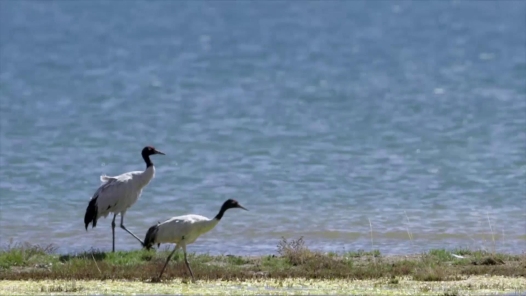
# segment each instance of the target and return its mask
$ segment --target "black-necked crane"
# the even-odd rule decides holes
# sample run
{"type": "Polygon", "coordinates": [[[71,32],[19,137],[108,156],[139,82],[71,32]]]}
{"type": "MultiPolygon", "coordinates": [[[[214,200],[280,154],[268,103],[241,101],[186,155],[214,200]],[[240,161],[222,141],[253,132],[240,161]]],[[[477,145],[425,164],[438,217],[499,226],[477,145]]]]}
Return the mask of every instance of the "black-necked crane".
{"type": "Polygon", "coordinates": [[[184,260],[187,268],[193,280],[195,281],[194,276],[187,259],[187,245],[195,242],[198,237],[210,231],[216,226],[223,216],[226,210],[233,208],[239,208],[249,211],[239,204],[236,200],[228,199],[223,204],[218,214],[212,219],[199,215],[192,214],[173,217],[161,223],[151,226],[146,234],[144,242],[144,247],[149,250],[153,245],[157,244],[158,246],[162,243],[172,243],[176,244],[175,248],[169,255],[159,275],[158,280],[160,280],[163,273],[174,253],[181,247],[184,254],[184,260]]]}
{"type": "Polygon", "coordinates": [[[126,228],[124,224],[124,217],[126,212],[138,199],[141,195],[143,189],[155,177],[155,168],[150,158],[151,155],[159,154],[166,155],[151,146],[147,146],[143,148],[141,155],[147,165],[145,171],[135,171],[129,172],[116,176],[110,176],[102,175],[100,179],[102,183],[90,200],[86,210],[84,219],[86,232],[90,223],[92,223],[92,228],[96,227],[97,221],[100,217],[106,217],[111,213],[115,214],[111,223],[113,240],[112,245],[112,252],[115,252],[115,221],[117,214],[121,215],[120,227],[130,234],[135,238],[143,245],[143,241],[126,228]]]}

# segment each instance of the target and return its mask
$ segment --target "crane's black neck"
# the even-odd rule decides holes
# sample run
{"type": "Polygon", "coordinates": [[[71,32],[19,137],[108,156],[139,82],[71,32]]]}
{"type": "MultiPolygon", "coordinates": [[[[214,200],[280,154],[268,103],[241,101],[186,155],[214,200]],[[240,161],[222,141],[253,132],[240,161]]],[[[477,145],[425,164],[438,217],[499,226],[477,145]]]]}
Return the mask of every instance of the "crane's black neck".
{"type": "Polygon", "coordinates": [[[224,214],[230,207],[229,207],[225,204],[223,204],[219,212],[215,217],[214,219],[218,220],[219,221],[220,221],[224,214]]]}
{"type": "Polygon", "coordinates": [[[153,164],[153,163],[150,158],[148,154],[144,153],[142,153],[142,156],[146,164],[146,166],[147,168],[154,165],[153,164]]]}

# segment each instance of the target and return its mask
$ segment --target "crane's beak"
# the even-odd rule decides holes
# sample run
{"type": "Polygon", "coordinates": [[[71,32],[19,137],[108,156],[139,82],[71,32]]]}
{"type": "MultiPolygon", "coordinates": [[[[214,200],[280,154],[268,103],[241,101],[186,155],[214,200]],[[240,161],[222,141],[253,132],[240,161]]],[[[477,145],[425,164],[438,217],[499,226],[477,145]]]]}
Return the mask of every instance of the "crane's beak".
{"type": "Polygon", "coordinates": [[[238,207],[247,211],[249,211],[249,210],[242,206],[238,204],[238,207]]]}
{"type": "Polygon", "coordinates": [[[155,150],[155,154],[159,154],[164,155],[166,154],[158,150],[155,150]]]}

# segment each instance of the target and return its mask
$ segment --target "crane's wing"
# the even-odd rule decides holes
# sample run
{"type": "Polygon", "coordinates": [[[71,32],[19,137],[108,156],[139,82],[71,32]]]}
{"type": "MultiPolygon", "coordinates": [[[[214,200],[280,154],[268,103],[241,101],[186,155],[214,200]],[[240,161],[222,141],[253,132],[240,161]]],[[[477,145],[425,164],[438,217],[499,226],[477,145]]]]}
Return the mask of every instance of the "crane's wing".
{"type": "Polygon", "coordinates": [[[97,190],[91,199],[92,200],[96,199],[95,204],[97,207],[98,217],[102,216],[106,217],[112,208],[118,207],[119,203],[126,202],[125,200],[131,193],[130,182],[133,176],[132,174],[123,174],[118,176],[101,176],[101,181],[104,181],[101,185],[97,190]]]}
{"type": "Polygon", "coordinates": [[[120,176],[113,176],[101,175],[100,177],[100,181],[104,183],[113,181],[117,180],[120,176]]]}
{"type": "Polygon", "coordinates": [[[102,183],[92,197],[87,207],[84,219],[86,230],[89,224],[92,223],[92,228],[96,226],[98,218],[103,216],[107,217],[110,212],[117,212],[125,210],[135,201],[140,193],[131,181],[136,172],[130,172],[117,176],[110,176],[102,175],[100,179],[102,183]]]}

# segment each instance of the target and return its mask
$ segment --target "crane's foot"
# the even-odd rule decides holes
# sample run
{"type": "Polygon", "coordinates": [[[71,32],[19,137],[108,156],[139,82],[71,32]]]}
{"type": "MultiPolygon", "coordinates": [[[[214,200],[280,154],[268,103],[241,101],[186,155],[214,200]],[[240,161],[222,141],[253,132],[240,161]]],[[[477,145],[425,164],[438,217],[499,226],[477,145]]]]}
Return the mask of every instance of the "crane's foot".
{"type": "Polygon", "coordinates": [[[152,277],[151,280],[152,283],[159,283],[161,282],[161,278],[159,277],[152,277]]]}

